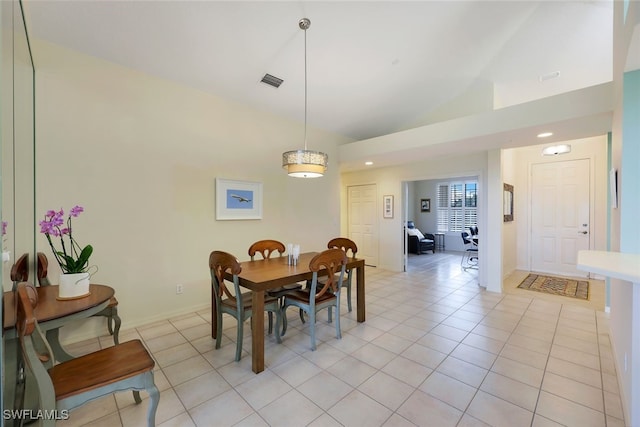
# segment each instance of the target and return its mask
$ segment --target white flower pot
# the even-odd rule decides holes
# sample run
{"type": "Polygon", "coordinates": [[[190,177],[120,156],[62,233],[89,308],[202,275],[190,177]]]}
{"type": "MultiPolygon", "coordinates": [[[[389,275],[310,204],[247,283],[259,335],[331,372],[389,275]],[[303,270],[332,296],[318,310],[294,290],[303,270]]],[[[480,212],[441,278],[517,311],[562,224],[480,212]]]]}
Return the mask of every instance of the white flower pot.
{"type": "Polygon", "coordinates": [[[90,282],[90,276],[88,272],[82,273],[62,274],[60,275],[58,299],[72,299],[81,298],[90,294],[89,288],[90,282]]]}

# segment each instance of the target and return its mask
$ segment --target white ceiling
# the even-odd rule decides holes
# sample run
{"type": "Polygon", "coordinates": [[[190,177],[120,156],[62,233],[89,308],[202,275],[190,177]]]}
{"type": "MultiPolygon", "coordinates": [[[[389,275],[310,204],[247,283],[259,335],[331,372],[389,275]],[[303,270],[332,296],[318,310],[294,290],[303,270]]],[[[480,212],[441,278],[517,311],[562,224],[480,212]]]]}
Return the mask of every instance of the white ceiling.
{"type": "Polygon", "coordinates": [[[518,104],[606,82],[612,81],[612,35],[613,7],[611,1],[318,1],[286,2],[264,1],[59,1],[24,0],[30,35],[233,100],[300,121],[304,120],[304,32],[298,28],[299,18],[308,17],[312,24],[307,33],[308,59],[308,125],[360,140],[388,134],[447,119],[518,104]],[[279,90],[259,82],[266,72],[285,80],[279,90]],[[558,71],[559,77],[541,81],[540,77],[558,71]]]}

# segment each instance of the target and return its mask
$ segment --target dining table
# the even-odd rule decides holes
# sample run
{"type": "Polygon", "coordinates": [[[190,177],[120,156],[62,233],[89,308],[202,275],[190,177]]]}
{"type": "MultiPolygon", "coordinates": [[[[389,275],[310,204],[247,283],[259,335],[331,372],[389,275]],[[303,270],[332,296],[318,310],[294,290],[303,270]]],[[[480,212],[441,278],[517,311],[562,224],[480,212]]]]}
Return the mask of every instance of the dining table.
{"type": "MultiPolygon", "coordinates": [[[[44,286],[37,286],[38,303],[34,311],[40,329],[44,332],[56,362],[62,362],[75,358],[65,350],[59,340],[59,329],[66,324],[75,320],[87,318],[107,307],[115,292],[110,286],[98,284],[90,284],[89,295],[73,299],[58,299],[58,285],[44,286]]],[[[16,326],[17,304],[15,291],[9,291],[3,293],[3,340],[5,351],[4,357],[5,369],[5,379],[4,408],[13,408],[13,399],[15,394],[16,380],[19,353],[17,349],[18,341],[16,326]]]]}
{"type": "MultiPolygon", "coordinates": [[[[240,263],[242,270],[238,275],[239,285],[252,291],[252,305],[253,309],[252,322],[252,369],[256,374],[264,371],[264,300],[266,291],[297,282],[311,280],[313,273],[309,267],[309,261],[320,252],[309,252],[300,254],[296,263],[291,265],[289,257],[283,256],[251,261],[245,261],[240,263]]],[[[348,258],[346,269],[355,269],[356,275],[356,316],[358,322],[364,322],[366,317],[365,308],[365,260],[360,258],[348,258]]],[[[217,324],[216,319],[214,295],[212,293],[212,337],[215,338],[217,324]]],[[[225,275],[225,279],[232,280],[233,276],[229,271],[225,275]]]]}

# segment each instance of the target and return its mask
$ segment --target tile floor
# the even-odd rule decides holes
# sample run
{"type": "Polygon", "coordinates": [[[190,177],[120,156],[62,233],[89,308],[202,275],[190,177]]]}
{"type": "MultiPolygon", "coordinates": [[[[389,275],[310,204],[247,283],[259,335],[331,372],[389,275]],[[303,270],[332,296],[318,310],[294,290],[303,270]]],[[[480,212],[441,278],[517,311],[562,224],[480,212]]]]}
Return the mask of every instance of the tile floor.
{"type": "MultiPolygon", "coordinates": [[[[121,341],[140,337],[156,359],[155,381],[162,393],[156,421],[159,426],[518,426],[625,426],[608,332],[608,316],[601,310],[582,306],[565,297],[542,298],[532,290],[513,294],[505,281],[505,294],[488,293],[477,286],[476,271],[461,271],[459,253],[438,253],[412,257],[408,273],[395,273],[373,268],[367,268],[367,322],[358,325],[354,312],[342,314],[342,340],[336,340],[333,326],[327,324],[324,314],[318,324],[318,349],[310,352],[307,326],[301,323],[295,310],[289,310],[289,329],[279,346],[271,335],[266,337],[265,371],[257,376],[251,372],[250,338],[244,340],[244,354],[240,363],[233,362],[235,347],[235,321],[225,321],[223,348],[215,350],[210,334],[210,311],[202,311],[121,332],[121,341]]],[[[95,401],[72,412],[70,419],[57,426],[144,426],[148,399],[136,406],[129,391],[95,401]]],[[[113,343],[109,335],[69,346],[71,352],[79,355],[113,343]]]]}

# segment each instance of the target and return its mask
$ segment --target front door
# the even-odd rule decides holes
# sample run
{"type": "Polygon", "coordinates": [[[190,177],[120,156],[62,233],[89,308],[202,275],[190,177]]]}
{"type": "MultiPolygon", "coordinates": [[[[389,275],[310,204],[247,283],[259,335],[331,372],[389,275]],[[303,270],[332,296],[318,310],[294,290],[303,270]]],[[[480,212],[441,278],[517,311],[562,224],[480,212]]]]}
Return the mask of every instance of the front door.
{"type": "Polygon", "coordinates": [[[560,162],[538,164],[532,165],[532,198],[531,202],[532,238],[532,258],[531,271],[583,277],[589,274],[576,269],[577,251],[590,249],[590,165],[587,159],[560,162]]]}
{"type": "Polygon", "coordinates": [[[378,230],[376,217],[377,207],[377,189],[375,184],[370,185],[348,186],[348,237],[355,242],[358,248],[357,257],[364,259],[367,265],[376,266],[378,262],[378,230]]]}

